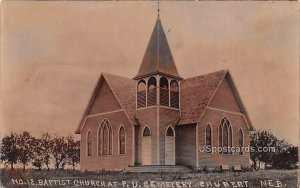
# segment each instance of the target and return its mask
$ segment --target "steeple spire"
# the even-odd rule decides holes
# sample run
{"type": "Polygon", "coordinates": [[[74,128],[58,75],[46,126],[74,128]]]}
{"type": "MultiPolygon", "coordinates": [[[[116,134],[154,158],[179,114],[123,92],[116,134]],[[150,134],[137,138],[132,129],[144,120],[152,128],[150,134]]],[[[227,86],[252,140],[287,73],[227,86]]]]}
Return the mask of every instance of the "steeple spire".
{"type": "Polygon", "coordinates": [[[171,52],[165,33],[161,24],[161,22],[159,12],[160,12],[159,5],[159,0],[158,3],[158,10],[157,8],[158,15],[155,26],[152,33],[151,37],[146,50],[139,70],[138,73],[135,78],[136,79],[151,75],[158,74],[168,75],[169,76],[181,79],[179,75],[174,61],[171,52]]]}
{"type": "Polygon", "coordinates": [[[157,19],[159,19],[159,14],[160,10],[159,5],[160,2],[158,0],[158,6],[157,13],[158,11],[157,19]]]}

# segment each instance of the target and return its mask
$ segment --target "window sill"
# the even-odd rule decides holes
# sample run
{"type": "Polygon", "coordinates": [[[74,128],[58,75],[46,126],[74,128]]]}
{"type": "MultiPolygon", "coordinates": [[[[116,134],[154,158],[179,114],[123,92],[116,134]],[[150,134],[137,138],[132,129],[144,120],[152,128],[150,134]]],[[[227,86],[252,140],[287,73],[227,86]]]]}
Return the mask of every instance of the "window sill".
{"type": "Polygon", "coordinates": [[[229,154],[223,153],[218,153],[219,155],[226,156],[234,156],[233,153],[227,153],[229,154]]]}
{"type": "Polygon", "coordinates": [[[98,155],[98,157],[112,157],[114,155],[98,155]]]}

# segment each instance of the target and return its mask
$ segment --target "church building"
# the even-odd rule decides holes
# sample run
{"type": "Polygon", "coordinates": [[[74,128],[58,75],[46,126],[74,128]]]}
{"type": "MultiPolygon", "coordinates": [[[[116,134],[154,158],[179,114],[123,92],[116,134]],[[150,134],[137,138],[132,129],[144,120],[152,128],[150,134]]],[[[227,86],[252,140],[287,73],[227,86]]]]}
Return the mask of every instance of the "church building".
{"type": "Polygon", "coordinates": [[[80,166],[82,170],[121,170],[131,166],[158,165],[170,165],[187,166],[195,168],[214,168],[224,165],[230,168],[234,166],[249,167],[250,153],[244,151],[234,152],[226,150],[214,152],[202,148],[221,147],[231,147],[240,148],[249,146],[249,132],[254,130],[252,124],[229,71],[222,70],[190,78],[182,78],[178,72],[159,15],[155,25],[137,75],[133,79],[106,73],[101,74],[92,94],[85,111],[75,133],[81,135],[80,166]]]}

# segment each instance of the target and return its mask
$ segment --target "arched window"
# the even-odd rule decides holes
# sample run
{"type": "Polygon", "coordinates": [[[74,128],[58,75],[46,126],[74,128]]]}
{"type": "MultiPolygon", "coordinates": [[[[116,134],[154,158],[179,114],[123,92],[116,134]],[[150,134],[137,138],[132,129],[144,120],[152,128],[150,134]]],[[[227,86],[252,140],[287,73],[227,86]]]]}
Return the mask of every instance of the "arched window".
{"type": "Polygon", "coordinates": [[[101,124],[100,127],[98,135],[99,142],[98,143],[98,154],[101,155],[112,155],[112,138],[113,134],[112,132],[112,128],[108,120],[106,119],[104,119],[101,124]]]}
{"type": "Polygon", "coordinates": [[[87,154],[88,156],[92,156],[92,138],[91,131],[88,131],[87,138],[87,154]]]}
{"type": "Polygon", "coordinates": [[[138,89],[137,87],[139,93],[141,91],[146,91],[146,84],[145,79],[144,81],[143,79],[139,81],[138,84],[138,89]]]}
{"type": "Polygon", "coordinates": [[[230,148],[227,148],[232,146],[232,129],[229,121],[225,116],[221,121],[220,125],[219,126],[219,147],[226,147],[226,148],[225,152],[224,150],[221,152],[225,154],[232,153],[227,150],[230,148]]]}
{"type": "Polygon", "coordinates": [[[148,126],[147,125],[144,129],[143,133],[143,137],[150,136],[151,136],[151,132],[148,126]]]}
{"type": "Polygon", "coordinates": [[[149,106],[155,105],[156,103],[156,81],[155,77],[150,77],[148,81],[148,89],[147,104],[149,106]]]}
{"type": "MultiPolygon", "coordinates": [[[[212,130],[210,124],[207,124],[205,132],[205,137],[206,147],[210,147],[211,149],[212,145],[212,130]]],[[[208,153],[211,153],[211,150],[207,150],[208,153]]]]}
{"type": "Polygon", "coordinates": [[[239,146],[240,150],[239,155],[243,155],[243,147],[242,149],[244,142],[243,144],[244,140],[244,136],[243,131],[240,127],[238,134],[238,138],[239,146]]]}
{"type": "Polygon", "coordinates": [[[172,80],[170,83],[170,103],[171,107],[175,108],[179,108],[179,86],[176,80],[172,80]]]}
{"type": "Polygon", "coordinates": [[[168,79],[165,77],[161,77],[160,80],[160,105],[167,106],[169,106],[169,86],[168,79]]]}
{"type": "Polygon", "coordinates": [[[167,129],[166,136],[174,137],[174,132],[172,128],[170,127],[167,129]]]}
{"type": "Polygon", "coordinates": [[[146,84],[145,80],[141,79],[143,80],[141,80],[138,82],[137,91],[137,108],[146,107],[146,84]]]}
{"type": "Polygon", "coordinates": [[[119,132],[119,154],[125,154],[126,148],[125,142],[126,136],[125,130],[124,126],[121,126],[119,132]]]}

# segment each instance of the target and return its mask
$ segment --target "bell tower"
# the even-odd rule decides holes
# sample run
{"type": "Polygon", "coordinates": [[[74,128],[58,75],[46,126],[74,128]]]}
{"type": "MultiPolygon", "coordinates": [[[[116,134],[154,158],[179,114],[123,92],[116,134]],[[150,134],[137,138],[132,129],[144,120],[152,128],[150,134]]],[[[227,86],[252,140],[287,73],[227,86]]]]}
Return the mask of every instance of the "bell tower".
{"type": "Polygon", "coordinates": [[[143,59],[137,75],[133,78],[137,81],[137,109],[141,108],[145,108],[157,105],[162,106],[180,109],[179,99],[180,89],[179,84],[182,79],[179,75],[176,66],[164,31],[161,22],[158,8],[158,14],[155,26],[154,28],[143,59]]]}
{"type": "Polygon", "coordinates": [[[136,94],[136,117],[140,125],[136,127],[135,126],[136,136],[139,140],[137,145],[138,151],[136,163],[143,165],[158,165],[175,164],[175,156],[170,158],[166,152],[166,136],[171,139],[170,135],[174,135],[174,148],[175,146],[175,127],[180,118],[180,82],[182,79],[179,75],[164,31],[162,26],[158,7],[158,14],[157,19],[141,64],[138,73],[133,79],[136,80],[137,85],[136,94]],[[174,134],[167,134],[167,129],[169,133],[171,129],[174,134]],[[143,133],[146,129],[148,134],[143,133]]]}

